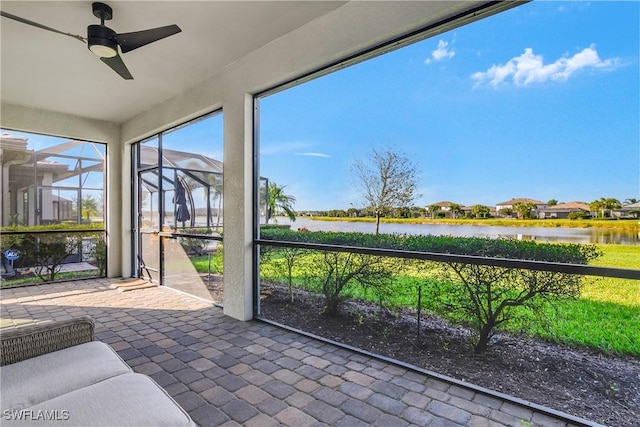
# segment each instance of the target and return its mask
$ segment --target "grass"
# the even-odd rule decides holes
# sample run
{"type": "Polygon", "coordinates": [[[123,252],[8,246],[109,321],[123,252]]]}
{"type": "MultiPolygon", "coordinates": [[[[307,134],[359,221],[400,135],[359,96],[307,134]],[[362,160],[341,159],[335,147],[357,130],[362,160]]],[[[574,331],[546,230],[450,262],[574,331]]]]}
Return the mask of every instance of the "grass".
{"type": "MultiPolygon", "coordinates": [[[[529,227],[556,228],[594,228],[615,229],[635,231],[640,231],[640,222],[636,219],[584,219],[580,220],[558,219],[516,219],[500,218],[472,219],[462,218],[458,219],[444,218],[430,219],[432,218],[381,218],[381,222],[392,223],[417,224],[469,225],[484,226],[506,226],[529,227]]],[[[375,222],[375,218],[365,217],[350,218],[348,217],[308,217],[312,220],[331,221],[360,222],[375,222]]]]}
{"type": "Polygon", "coordinates": [[[209,255],[205,255],[194,257],[190,257],[191,261],[198,273],[204,274],[205,273],[221,273],[223,268],[223,259],[222,252],[218,251],[216,254],[212,254],[210,259],[209,255]]]}
{"type": "MultiPolygon", "coordinates": [[[[0,287],[8,287],[24,285],[31,284],[40,284],[53,283],[48,281],[43,281],[35,275],[31,277],[16,279],[4,279],[0,280],[0,287]]],[[[56,281],[67,280],[81,278],[98,277],[96,273],[97,270],[91,270],[89,271],[65,272],[56,274],[56,281]]]]}
{"type": "MultiPolygon", "coordinates": [[[[544,303],[537,314],[525,309],[517,309],[517,319],[504,326],[507,331],[521,333],[573,346],[584,346],[615,354],[640,356],[640,280],[634,280],[592,277],[585,277],[580,299],[565,299],[544,303]]],[[[456,322],[465,320],[452,317],[452,313],[443,308],[450,294],[446,287],[458,285],[439,281],[436,272],[406,268],[402,276],[396,277],[387,304],[391,306],[416,307],[417,301],[417,285],[422,284],[426,290],[431,289],[431,299],[423,298],[423,307],[437,314],[456,322]]],[[[636,269],[640,267],[640,246],[612,245],[596,245],[602,250],[603,254],[594,265],[636,269]]],[[[294,283],[299,287],[310,287],[309,272],[305,265],[305,260],[300,258],[298,267],[294,268],[293,277],[294,283]]],[[[261,277],[286,283],[286,279],[282,270],[263,263],[261,277]]],[[[352,286],[345,295],[350,298],[377,301],[375,295],[352,286]]]]}

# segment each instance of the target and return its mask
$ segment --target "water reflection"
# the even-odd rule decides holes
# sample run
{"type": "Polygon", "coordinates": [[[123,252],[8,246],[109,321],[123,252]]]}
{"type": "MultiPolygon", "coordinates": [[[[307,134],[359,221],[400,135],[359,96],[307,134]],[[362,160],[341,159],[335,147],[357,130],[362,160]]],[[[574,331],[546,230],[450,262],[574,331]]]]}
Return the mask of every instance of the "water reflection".
{"type": "MultiPolygon", "coordinates": [[[[501,237],[505,238],[509,237],[521,240],[531,240],[545,242],[587,243],[607,244],[640,245],[640,232],[614,229],[557,228],[465,225],[431,224],[404,224],[380,223],[380,233],[388,233],[409,234],[467,236],[497,238],[501,237]]],[[[336,221],[316,221],[304,218],[298,218],[293,224],[286,218],[278,218],[278,224],[290,224],[292,229],[305,228],[311,231],[333,231],[373,233],[375,229],[375,223],[336,221]]]]}

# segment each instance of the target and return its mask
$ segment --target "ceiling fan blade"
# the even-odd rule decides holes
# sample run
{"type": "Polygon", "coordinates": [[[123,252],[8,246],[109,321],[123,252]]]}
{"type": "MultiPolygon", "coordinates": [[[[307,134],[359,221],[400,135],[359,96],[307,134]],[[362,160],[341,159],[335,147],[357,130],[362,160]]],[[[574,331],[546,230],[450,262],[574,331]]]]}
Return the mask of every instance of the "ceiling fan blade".
{"type": "Polygon", "coordinates": [[[181,30],[176,24],[162,27],[140,31],[120,34],[116,34],[115,38],[123,54],[148,44],[181,32],[181,30]]]}
{"type": "Polygon", "coordinates": [[[111,68],[116,72],[124,79],[128,80],[132,80],[133,78],[120,56],[116,54],[116,56],[110,58],[104,57],[100,58],[102,62],[103,62],[111,68]]]}
{"type": "Polygon", "coordinates": [[[39,28],[59,34],[68,36],[78,40],[86,44],[87,39],[82,36],[63,32],[47,26],[17,16],[6,12],[0,11],[0,16],[8,18],[25,24],[39,28]]]}

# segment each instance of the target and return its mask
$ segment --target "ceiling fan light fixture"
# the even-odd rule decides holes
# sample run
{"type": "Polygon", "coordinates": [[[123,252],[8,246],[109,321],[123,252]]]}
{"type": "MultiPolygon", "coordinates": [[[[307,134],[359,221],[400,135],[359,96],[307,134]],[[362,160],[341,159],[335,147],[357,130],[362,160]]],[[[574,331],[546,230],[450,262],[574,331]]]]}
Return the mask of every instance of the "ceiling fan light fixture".
{"type": "Polygon", "coordinates": [[[89,48],[93,53],[102,58],[110,58],[115,57],[118,53],[116,49],[112,47],[104,45],[98,44],[94,44],[89,47],[89,48]]]}
{"type": "Polygon", "coordinates": [[[93,53],[102,58],[111,58],[118,55],[118,45],[113,39],[115,36],[115,32],[107,27],[100,25],[90,25],[88,28],[88,37],[87,39],[88,47],[93,53]]]}

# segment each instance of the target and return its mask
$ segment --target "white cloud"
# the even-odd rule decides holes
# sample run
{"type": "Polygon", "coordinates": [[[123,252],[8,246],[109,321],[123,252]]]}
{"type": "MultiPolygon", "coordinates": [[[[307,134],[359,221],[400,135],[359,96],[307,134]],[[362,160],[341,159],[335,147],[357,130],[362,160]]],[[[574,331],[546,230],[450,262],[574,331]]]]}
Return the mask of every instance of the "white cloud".
{"type": "Polygon", "coordinates": [[[429,64],[434,61],[440,61],[444,59],[448,59],[453,57],[456,51],[448,49],[449,43],[443,40],[439,40],[437,48],[431,53],[431,57],[426,59],[424,63],[429,64]]]}
{"type": "Polygon", "coordinates": [[[304,156],[319,157],[326,158],[330,158],[331,156],[327,154],[315,152],[303,152],[299,153],[294,153],[297,155],[304,156]]]}
{"type": "Polygon", "coordinates": [[[486,71],[473,73],[471,77],[476,82],[475,87],[487,84],[495,87],[510,80],[517,86],[527,86],[533,83],[544,82],[550,80],[564,82],[576,72],[583,69],[612,69],[620,63],[617,58],[602,60],[599,56],[594,44],[570,57],[564,56],[549,64],[545,64],[542,55],[535,55],[532,48],[526,48],[523,54],[513,58],[501,65],[494,65],[486,71]]]}
{"type": "Polygon", "coordinates": [[[309,148],[311,144],[304,142],[278,142],[270,144],[264,144],[260,146],[260,155],[270,155],[284,153],[309,148]]]}

